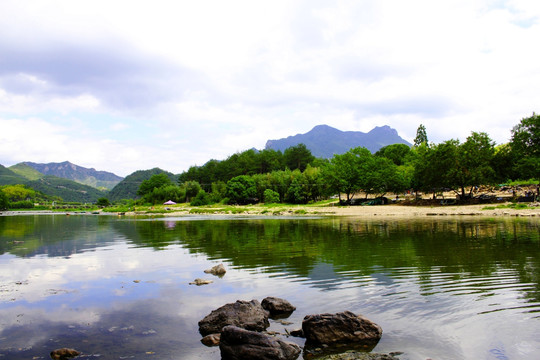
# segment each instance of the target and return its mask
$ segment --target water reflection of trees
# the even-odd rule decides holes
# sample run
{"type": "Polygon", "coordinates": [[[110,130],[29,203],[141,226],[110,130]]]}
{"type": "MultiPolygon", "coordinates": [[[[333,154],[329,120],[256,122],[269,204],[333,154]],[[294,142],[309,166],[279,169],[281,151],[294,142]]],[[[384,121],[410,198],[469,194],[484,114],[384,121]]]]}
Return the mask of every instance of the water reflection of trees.
{"type": "Polygon", "coordinates": [[[171,244],[180,244],[192,253],[202,253],[210,258],[230,262],[234,267],[272,273],[284,272],[295,276],[319,279],[327,275],[334,278],[370,276],[377,269],[385,269],[390,276],[400,276],[399,269],[415,268],[422,287],[427,291],[438,281],[433,274],[441,273],[452,274],[453,281],[473,277],[491,276],[505,269],[513,269],[523,282],[533,284],[535,289],[527,293],[531,299],[540,300],[540,225],[538,221],[527,219],[434,219],[394,220],[390,219],[368,220],[337,218],[314,220],[237,220],[179,221],[174,225],[161,221],[114,222],[114,227],[138,246],[149,246],[160,250],[171,244]],[[334,270],[333,274],[320,263],[330,264],[334,270]],[[317,274],[324,268],[325,274],[317,274]]]}

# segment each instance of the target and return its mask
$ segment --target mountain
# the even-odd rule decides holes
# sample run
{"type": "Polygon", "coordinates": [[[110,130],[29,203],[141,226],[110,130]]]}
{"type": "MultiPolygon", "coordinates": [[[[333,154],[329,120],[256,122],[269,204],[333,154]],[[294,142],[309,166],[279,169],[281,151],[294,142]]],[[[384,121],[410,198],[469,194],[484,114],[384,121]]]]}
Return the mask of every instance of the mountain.
{"type": "Polygon", "coordinates": [[[372,152],[375,152],[385,146],[398,143],[402,143],[411,146],[411,144],[399,136],[396,130],[388,126],[376,127],[367,133],[356,131],[342,131],[326,125],[318,125],[306,134],[299,134],[285,138],[276,140],[268,140],[264,149],[270,149],[283,151],[288,148],[303,143],[311,151],[314,156],[324,158],[330,158],[335,154],[342,154],[353,148],[361,146],[366,148],[372,152]]]}
{"type": "Polygon", "coordinates": [[[162,173],[166,173],[174,184],[175,182],[176,184],[177,178],[174,174],[163,170],[159,168],[154,168],[149,170],[140,170],[133,173],[127,176],[112,189],[109,193],[107,197],[111,202],[118,201],[124,199],[134,199],[138,198],[137,192],[140,186],[143,181],[149,179],[153,175],[162,173]]]}
{"type": "Polygon", "coordinates": [[[25,162],[13,166],[26,165],[45,175],[50,175],[71,180],[83,184],[96,188],[104,188],[110,190],[116,186],[123,178],[112,173],[104,171],[98,171],[92,168],[87,168],[73,164],[68,161],[60,163],[41,163],[25,162]]]}
{"type": "MultiPolygon", "coordinates": [[[[22,184],[27,186],[48,196],[61,198],[67,202],[78,202],[85,203],[96,202],[98,198],[106,196],[106,192],[102,191],[90,186],[81,184],[71,180],[42,174],[39,178],[31,180],[8,168],[0,165],[0,185],[9,185],[22,184]]],[[[16,166],[16,171],[26,173],[26,175],[30,174],[37,175],[23,166],[16,166]]]]}

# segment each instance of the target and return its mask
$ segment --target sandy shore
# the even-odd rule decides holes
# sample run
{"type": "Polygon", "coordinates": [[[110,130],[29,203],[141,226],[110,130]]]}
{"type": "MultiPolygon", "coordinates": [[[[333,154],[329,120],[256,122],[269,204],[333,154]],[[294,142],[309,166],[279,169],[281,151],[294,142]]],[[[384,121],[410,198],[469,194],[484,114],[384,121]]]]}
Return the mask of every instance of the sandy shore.
{"type": "MultiPolygon", "coordinates": [[[[316,215],[339,216],[368,217],[412,217],[443,216],[481,216],[490,217],[497,216],[536,217],[540,218],[540,204],[532,204],[535,205],[523,209],[501,208],[496,208],[496,205],[464,205],[432,206],[410,206],[390,204],[389,205],[369,206],[300,206],[294,205],[272,208],[272,212],[266,208],[258,206],[254,206],[240,207],[244,210],[236,215],[316,215]]],[[[225,215],[231,213],[226,211],[221,212],[218,208],[209,208],[207,212],[202,208],[183,208],[182,210],[172,209],[173,211],[164,215],[169,216],[179,216],[190,214],[191,209],[196,209],[197,213],[204,214],[216,214],[225,215]]]]}
{"type": "MultiPolygon", "coordinates": [[[[230,206],[222,208],[218,207],[200,207],[174,206],[164,213],[147,213],[143,211],[120,213],[126,216],[148,215],[165,216],[181,216],[198,214],[203,215],[237,215],[241,216],[254,215],[274,216],[279,215],[314,215],[337,216],[368,217],[420,217],[443,216],[479,216],[492,217],[496,216],[519,217],[536,217],[540,219],[540,204],[536,203],[523,209],[499,208],[495,205],[484,204],[478,205],[418,206],[395,205],[395,204],[372,206],[313,206],[291,205],[278,206],[270,208],[258,205],[233,208],[238,210],[233,213],[230,206]]],[[[86,214],[79,212],[23,211],[1,211],[0,216],[48,214],[86,214]]],[[[119,213],[107,213],[112,216],[119,213]]]]}

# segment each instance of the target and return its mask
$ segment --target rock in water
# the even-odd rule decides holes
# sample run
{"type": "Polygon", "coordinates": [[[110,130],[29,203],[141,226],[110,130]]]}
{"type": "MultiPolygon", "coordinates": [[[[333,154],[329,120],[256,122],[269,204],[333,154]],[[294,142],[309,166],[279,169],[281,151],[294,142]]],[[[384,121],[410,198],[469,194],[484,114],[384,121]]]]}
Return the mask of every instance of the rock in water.
{"type": "Polygon", "coordinates": [[[63,348],[54,350],[50,353],[50,357],[55,360],[64,360],[71,359],[81,354],[82,353],[78,351],[73,349],[67,348],[63,348]]]}
{"type": "Polygon", "coordinates": [[[335,314],[327,314],[309,315],[304,318],[302,325],[302,329],[306,338],[306,346],[351,344],[373,348],[378,342],[382,335],[382,329],[378,325],[363,317],[348,311],[335,314]]]}
{"type": "Polygon", "coordinates": [[[297,359],[301,351],[300,347],[295,344],[286,342],[280,339],[256,332],[247,330],[234,326],[227,326],[223,328],[221,335],[220,348],[222,359],[227,360],[251,360],[255,359],[262,360],[292,360],[297,359]]]}
{"type": "Polygon", "coordinates": [[[369,353],[353,351],[349,351],[344,353],[325,356],[318,359],[321,360],[399,360],[399,358],[394,356],[391,354],[385,354],[369,353]]]}
{"type": "Polygon", "coordinates": [[[225,274],[226,272],[226,270],[223,264],[221,262],[220,264],[213,267],[204,271],[206,273],[208,273],[214,275],[221,276],[225,274]]]}
{"type": "Polygon", "coordinates": [[[270,312],[270,316],[289,315],[297,309],[286,300],[274,297],[267,297],[262,300],[261,304],[264,309],[270,312]]]}
{"type": "Polygon", "coordinates": [[[212,280],[208,280],[204,279],[196,278],[194,281],[189,283],[191,285],[193,284],[198,286],[213,283],[213,281],[212,280]]]}
{"type": "Polygon", "coordinates": [[[258,331],[262,331],[269,327],[268,312],[262,308],[261,304],[257,300],[247,301],[237,300],[236,302],[227,304],[213,311],[198,323],[199,327],[199,332],[204,336],[215,333],[220,333],[223,327],[228,325],[232,325],[249,330],[258,331]]]}

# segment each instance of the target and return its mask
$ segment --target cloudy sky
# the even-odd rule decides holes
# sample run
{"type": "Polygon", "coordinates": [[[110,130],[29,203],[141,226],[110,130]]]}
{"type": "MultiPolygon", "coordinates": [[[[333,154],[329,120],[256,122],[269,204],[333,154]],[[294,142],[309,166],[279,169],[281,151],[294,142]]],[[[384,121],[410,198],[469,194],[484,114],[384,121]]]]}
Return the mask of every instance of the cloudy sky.
{"type": "Polygon", "coordinates": [[[192,165],[201,165],[212,158],[221,160],[234,153],[251,148],[263,149],[267,140],[307,132],[320,123],[346,131],[368,131],[376,126],[389,125],[411,142],[420,123],[426,125],[429,141],[439,142],[453,138],[463,140],[473,131],[485,131],[498,143],[508,142],[511,128],[540,108],[540,2],[536,0],[383,0],[319,1],[315,0],[231,1],[109,1],[1,0],[0,13],[0,165],[9,166],[22,161],[47,162],[67,161],[125,176],[136,170],[158,167],[178,174],[192,165]]]}

